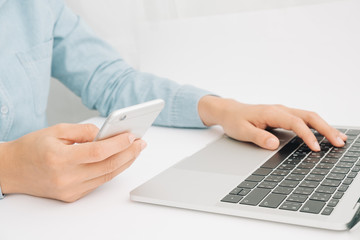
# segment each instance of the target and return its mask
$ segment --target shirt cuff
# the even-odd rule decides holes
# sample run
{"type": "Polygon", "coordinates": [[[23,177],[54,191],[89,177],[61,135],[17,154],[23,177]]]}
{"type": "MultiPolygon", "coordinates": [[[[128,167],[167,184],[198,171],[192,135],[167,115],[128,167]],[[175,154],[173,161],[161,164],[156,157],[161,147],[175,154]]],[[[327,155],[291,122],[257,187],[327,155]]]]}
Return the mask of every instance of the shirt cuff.
{"type": "Polygon", "coordinates": [[[203,96],[210,95],[215,95],[207,90],[200,89],[190,85],[184,85],[179,88],[174,98],[172,106],[171,117],[172,121],[174,121],[172,125],[176,127],[191,128],[206,128],[206,127],[200,118],[198,111],[198,105],[199,101],[203,96]]]}

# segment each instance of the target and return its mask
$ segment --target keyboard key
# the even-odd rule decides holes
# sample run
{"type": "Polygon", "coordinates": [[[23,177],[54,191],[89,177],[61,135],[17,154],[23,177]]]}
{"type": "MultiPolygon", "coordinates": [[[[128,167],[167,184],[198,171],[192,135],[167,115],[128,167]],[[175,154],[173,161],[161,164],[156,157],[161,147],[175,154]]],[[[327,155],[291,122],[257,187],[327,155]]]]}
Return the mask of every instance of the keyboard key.
{"type": "Polygon", "coordinates": [[[234,189],[228,194],[233,195],[238,195],[238,192],[239,194],[242,190],[242,188],[236,188],[234,189]]]}
{"type": "Polygon", "coordinates": [[[239,192],[238,195],[243,196],[247,195],[251,190],[252,189],[241,189],[243,190],[239,192]]]}
{"type": "Polygon", "coordinates": [[[348,157],[360,157],[360,152],[348,152],[343,156],[348,157]]]}
{"type": "Polygon", "coordinates": [[[352,151],[356,152],[360,152],[360,147],[353,146],[351,147],[350,147],[348,151],[354,152],[352,151]]]}
{"type": "Polygon", "coordinates": [[[310,195],[314,190],[313,188],[299,187],[293,192],[297,194],[310,195]]]}
{"type": "Polygon", "coordinates": [[[250,189],[254,188],[257,184],[256,182],[251,182],[245,181],[238,185],[238,188],[243,188],[250,189]]]}
{"type": "Polygon", "coordinates": [[[276,170],[270,175],[283,176],[287,176],[288,175],[290,171],[288,170],[276,170]]]}
{"type": "Polygon", "coordinates": [[[328,179],[327,178],[320,184],[323,186],[338,187],[340,185],[341,181],[328,179]]]}
{"type": "Polygon", "coordinates": [[[304,180],[308,181],[312,181],[321,182],[323,180],[324,176],[325,175],[319,175],[311,174],[304,180]]]}
{"type": "Polygon", "coordinates": [[[265,181],[272,182],[278,182],[282,181],[284,177],[282,176],[271,175],[269,176],[265,179],[265,181]]]}
{"type": "Polygon", "coordinates": [[[298,168],[301,169],[310,169],[314,168],[315,164],[313,163],[303,163],[299,164],[298,168]]]}
{"type": "Polygon", "coordinates": [[[311,150],[305,145],[304,145],[297,150],[297,151],[303,153],[303,154],[307,154],[311,152],[311,150]]]}
{"type": "Polygon", "coordinates": [[[316,192],[329,194],[333,194],[336,190],[336,187],[320,186],[316,189],[316,192]]]}
{"type": "Polygon", "coordinates": [[[241,204],[247,205],[251,205],[255,206],[257,205],[263,200],[266,195],[270,193],[270,191],[269,189],[261,188],[256,188],[245,197],[240,203],[241,204]]]}
{"type": "Polygon", "coordinates": [[[262,188],[271,189],[275,188],[277,185],[277,183],[275,182],[261,182],[258,186],[258,188],[262,188]]]}
{"type": "Polygon", "coordinates": [[[297,169],[293,170],[292,174],[293,172],[293,174],[306,175],[310,172],[310,169],[305,169],[295,168],[297,169]]]}
{"type": "Polygon", "coordinates": [[[288,180],[299,181],[304,180],[302,179],[306,176],[305,175],[291,174],[285,179],[288,180]]]}
{"type": "Polygon", "coordinates": [[[324,215],[330,215],[332,212],[334,208],[330,207],[325,207],[325,208],[321,214],[324,215]]]}
{"type": "Polygon", "coordinates": [[[327,176],[327,179],[338,180],[342,180],[344,179],[346,175],[345,174],[331,173],[327,176]]]}
{"type": "Polygon", "coordinates": [[[313,152],[308,156],[312,157],[317,158],[321,158],[326,154],[324,152],[313,152]]]}
{"type": "Polygon", "coordinates": [[[273,170],[271,169],[264,168],[260,168],[256,170],[252,175],[255,175],[266,176],[273,170]]]}
{"type": "Polygon", "coordinates": [[[345,148],[340,148],[334,147],[330,152],[344,153],[346,150],[345,148]]]}
{"type": "Polygon", "coordinates": [[[360,166],[356,166],[354,167],[353,167],[352,171],[355,172],[359,172],[360,170],[360,166]]]}
{"type": "Polygon", "coordinates": [[[285,201],[287,202],[283,202],[285,203],[281,205],[280,209],[293,211],[297,211],[301,206],[303,204],[295,202],[291,202],[285,201]]]}
{"type": "Polygon", "coordinates": [[[333,164],[320,162],[316,167],[316,169],[329,169],[333,168],[334,165],[333,164]]]}
{"type": "Polygon", "coordinates": [[[282,163],[287,164],[296,165],[302,161],[299,159],[288,159],[286,160],[282,163]]]}
{"type": "Polygon", "coordinates": [[[296,165],[290,164],[282,164],[276,169],[281,170],[292,170],[295,166],[296,165]]]}
{"type": "Polygon", "coordinates": [[[351,178],[346,178],[343,182],[343,184],[348,185],[350,185],[352,183],[353,179],[351,178]]]}
{"type": "Polygon", "coordinates": [[[259,182],[263,180],[264,178],[264,176],[256,175],[252,175],[250,176],[246,179],[245,180],[245,181],[252,182],[259,182]]]}
{"type": "Polygon", "coordinates": [[[272,208],[276,208],[283,202],[286,197],[286,196],[278,194],[276,194],[270,193],[259,206],[264,207],[272,208]]]}
{"type": "Polygon", "coordinates": [[[310,200],[308,200],[305,204],[300,211],[301,212],[317,214],[320,213],[320,212],[325,205],[325,202],[310,200]]]}
{"type": "Polygon", "coordinates": [[[331,152],[329,153],[328,153],[326,157],[329,158],[334,158],[339,159],[342,155],[342,153],[337,153],[331,152]]]}
{"type": "Polygon", "coordinates": [[[316,169],[316,168],[310,173],[312,174],[323,175],[327,175],[329,171],[329,169],[316,169]]]}
{"type": "Polygon", "coordinates": [[[338,189],[339,192],[343,192],[347,191],[347,190],[349,186],[347,185],[342,184],[338,189]]]}
{"type": "Polygon", "coordinates": [[[333,198],[336,199],[341,199],[344,194],[343,192],[338,191],[334,194],[333,198]]]}
{"type": "Polygon", "coordinates": [[[356,129],[349,129],[346,133],[346,135],[351,136],[356,136],[360,134],[360,130],[356,129]]]}
{"type": "Polygon", "coordinates": [[[237,195],[228,195],[224,197],[221,201],[224,202],[233,203],[237,203],[244,197],[237,195]]]}
{"type": "Polygon", "coordinates": [[[294,153],[290,156],[289,156],[288,160],[298,160],[296,161],[290,161],[294,163],[298,162],[299,164],[300,160],[301,160],[307,155],[303,153],[301,153],[297,152],[299,153],[294,153]]]}
{"type": "Polygon", "coordinates": [[[280,186],[284,187],[295,188],[299,183],[299,181],[295,181],[285,180],[284,181],[280,183],[280,186]]]}
{"type": "MultiPolygon", "coordinates": [[[[351,169],[345,168],[341,168],[335,167],[332,171],[332,173],[336,173],[347,174],[350,170],[351,169]]],[[[359,169],[360,171],[360,168],[359,169]]]]}
{"type": "Polygon", "coordinates": [[[338,204],[339,200],[337,199],[331,199],[328,204],[327,206],[332,207],[334,207],[338,204]]]}
{"type": "Polygon", "coordinates": [[[319,182],[309,181],[303,181],[300,185],[300,187],[312,188],[316,188],[319,184],[319,182]]]}
{"type": "Polygon", "coordinates": [[[348,174],[348,178],[355,178],[357,176],[357,172],[351,172],[348,174]]]}
{"type": "Polygon", "coordinates": [[[325,157],[325,158],[321,160],[321,164],[322,163],[334,164],[338,162],[338,159],[334,158],[329,158],[325,157]]]}
{"type": "Polygon", "coordinates": [[[315,192],[310,198],[312,200],[327,202],[330,198],[331,196],[330,194],[320,193],[315,192]]]}
{"type": "Polygon", "coordinates": [[[349,162],[354,163],[359,159],[356,157],[342,157],[340,162],[349,162]]]}
{"type": "Polygon", "coordinates": [[[292,188],[284,187],[278,187],[274,189],[273,192],[274,193],[280,194],[287,195],[291,193],[293,189],[292,188]]]}
{"type": "Polygon", "coordinates": [[[304,203],[307,199],[308,198],[307,195],[295,194],[291,194],[287,199],[287,201],[294,202],[304,203]]]}
{"type": "Polygon", "coordinates": [[[354,164],[350,162],[339,162],[336,166],[336,167],[343,168],[349,168],[353,167],[354,164]]]}
{"type": "Polygon", "coordinates": [[[308,157],[301,162],[306,163],[311,163],[315,164],[319,162],[321,160],[318,158],[314,158],[308,157]]]}

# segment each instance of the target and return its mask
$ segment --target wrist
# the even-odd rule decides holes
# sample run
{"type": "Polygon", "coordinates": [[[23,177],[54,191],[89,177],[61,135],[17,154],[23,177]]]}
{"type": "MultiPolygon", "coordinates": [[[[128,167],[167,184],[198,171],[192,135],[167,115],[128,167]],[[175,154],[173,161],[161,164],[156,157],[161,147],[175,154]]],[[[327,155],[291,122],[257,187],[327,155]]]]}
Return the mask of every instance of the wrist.
{"type": "Polygon", "coordinates": [[[199,114],[200,118],[204,124],[205,126],[222,125],[223,122],[226,117],[227,107],[229,106],[229,102],[235,101],[231,99],[226,99],[219,97],[210,95],[206,95],[199,100],[198,109],[199,114]]]}

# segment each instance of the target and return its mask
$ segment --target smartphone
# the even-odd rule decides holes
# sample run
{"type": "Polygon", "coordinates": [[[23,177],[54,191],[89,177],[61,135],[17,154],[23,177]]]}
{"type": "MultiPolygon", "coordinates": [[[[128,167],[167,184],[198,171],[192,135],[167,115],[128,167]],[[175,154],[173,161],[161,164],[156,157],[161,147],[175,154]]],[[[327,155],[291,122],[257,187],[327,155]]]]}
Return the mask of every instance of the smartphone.
{"type": "Polygon", "coordinates": [[[154,100],[113,111],[107,118],[104,123],[96,137],[94,141],[105,139],[122,133],[127,132],[134,134],[137,138],[141,138],[152,124],[163,108],[165,104],[164,100],[160,99],[154,100]]]}

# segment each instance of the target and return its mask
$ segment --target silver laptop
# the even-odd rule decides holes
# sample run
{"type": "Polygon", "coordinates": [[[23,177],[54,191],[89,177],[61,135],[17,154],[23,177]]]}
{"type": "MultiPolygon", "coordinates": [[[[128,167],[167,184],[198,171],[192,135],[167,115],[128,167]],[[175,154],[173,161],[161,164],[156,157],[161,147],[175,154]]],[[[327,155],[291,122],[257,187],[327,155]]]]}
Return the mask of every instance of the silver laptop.
{"type": "Polygon", "coordinates": [[[250,143],[239,142],[230,138],[225,135],[191,156],[181,161],[132,191],[131,199],[135,201],[203,211],[258,219],[335,230],[346,230],[351,228],[359,221],[360,209],[360,148],[360,129],[341,127],[340,130],[348,135],[348,140],[344,148],[333,147],[325,138],[315,131],[314,132],[321,145],[322,152],[312,152],[294,133],[283,130],[277,130],[273,133],[279,137],[281,144],[277,151],[270,151],[262,149],[250,143]]]}

